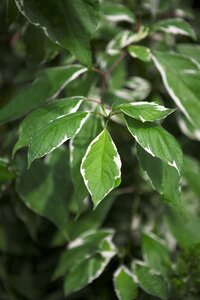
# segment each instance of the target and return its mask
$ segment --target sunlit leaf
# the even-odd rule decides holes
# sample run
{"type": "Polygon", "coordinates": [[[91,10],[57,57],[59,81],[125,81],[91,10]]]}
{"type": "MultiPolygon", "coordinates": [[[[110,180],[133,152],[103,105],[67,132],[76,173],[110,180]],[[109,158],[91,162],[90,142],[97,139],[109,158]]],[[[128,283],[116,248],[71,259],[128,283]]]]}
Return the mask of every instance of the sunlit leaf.
{"type": "Polygon", "coordinates": [[[82,159],[88,147],[91,142],[97,135],[101,130],[101,123],[99,118],[91,114],[82,127],[78,134],[71,140],[70,145],[70,161],[72,177],[74,185],[74,191],[73,200],[76,204],[78,213],[79,211],[80,213],[84,206],[84,199],[88,196],[88,192],[87,189],[84,184],[83,177],[81,176],[80,169],[82,159]]]}
{"type": "Polygon", "coordinates": [[[82,97],[71,97],[73,98],[68,98],[60,99],[38,109],[34,111],[26,117],[20,125],[19,132],[19,138],[13,150],[13,154],[15,154],[17,150],[21,148],[30,144],[32,136],[39,130],[48,123],[50,123],[53,121],[69,114],[77,111],[84,98],[82,97]]]}
{"type": "Polygon", "coordinates": [[[145,62],[147,62],[151,61],[151,53],[149,48],[142,46],[129,46],[128,49],[129,54],[133,57],[141,60],[145,62]]]}
{"type": "Polygon", "coordinates": [[[103,130],[91,143],[88,148],[82,161],[81,168],[81,173],[83,177],[86,186],[92,197],[95,209],[104,198],[110,191],[119,185],[121,177],[121,161],[116,147],[109,134],[107,130],[103,130]]]}
{"type": "Polygon", "coordinates": [[[79,131],[87,117],[89,113],[83,112],[77,112],[75,113],[69,114],[59,118],[55,119],[48,123],[43,124],[38,130],[31,135],[28,151],[28,166],[30,167],[31,163],[37,158],[43,157],[45,155],[51,152],[60,146],[65,142],[71,138],[79,131]]]}
{"type": "Polygon", "coordinates": [[[134,118],[134,119],[139,120],[143,122],[147,121],[152,122],[160,120],[166,117],[174,111],[173,109],[169,109],[154,102],[132,102],[130,103],[124,103],[117,107],[119,109],[127,115],[134,118]]]}
{"type": "Polygon", "coordinates": [[[126,267],[124,266],[120,266],[116,271],[114,274],[114,285],[116,294],[119,300],[130,300],[137,299],[138,291],[137,283],[136,282],[137,278],[134,278],[134,276],[130,270],[126,267]]]}
{"type": "Polygon", "coordinates": [[[177,170],[179,174],[182,168],[183,160],[182,152],[180,147],[178,143],[174,137],[158,124],[147,122],[143,123],[139,121],[133,119],[129,117],[126,117],[128,129],[133,136],[136,140],[139,145],[147,152],[154,157],[161,159],[161,160],[177,170]]]}

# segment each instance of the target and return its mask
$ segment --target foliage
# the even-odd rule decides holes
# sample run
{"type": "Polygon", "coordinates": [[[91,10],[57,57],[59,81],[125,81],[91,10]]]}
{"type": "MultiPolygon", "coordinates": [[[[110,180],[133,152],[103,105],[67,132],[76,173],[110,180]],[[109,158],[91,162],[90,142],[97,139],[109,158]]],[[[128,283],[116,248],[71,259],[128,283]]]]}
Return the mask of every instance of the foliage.
{"type": "Polygon", "coordinates": [[[161,1],[61,0],[5,0],[0,2],[0,132],[1,136],[0,165],[0,298],[12,300],[111,299],[127,300],[151,299],[198,300],[200,296],[200,202],[200,171],[199,156],[200,126],[200,84],[199,12],[192,1],[161,1]]]}

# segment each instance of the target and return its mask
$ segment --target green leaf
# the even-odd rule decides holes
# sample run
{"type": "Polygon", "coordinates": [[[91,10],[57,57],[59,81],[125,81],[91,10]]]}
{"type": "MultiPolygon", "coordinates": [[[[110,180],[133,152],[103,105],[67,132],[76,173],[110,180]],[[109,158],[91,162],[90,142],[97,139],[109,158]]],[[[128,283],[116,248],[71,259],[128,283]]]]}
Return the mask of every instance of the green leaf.
{"type": "MultiPolygon", "coordinates": [[[[112,92],[123,87],[126,83],[127,76],[126,75],[126,62],[123,58],[115,68],[115,71],[110,74],[109,85],[109,91],[112,90],[112,92]]],[[[106,54],[106,63],[105,68],[108,68],[115,62],[116,58],[117,57],[111,56],[107,56],[106,54]]]]}
{"type": "Polygon", "coordinates": [[[14,170],[11,165],[10,165],[8,160],[0,157],[0,184],[1,182],[1,181],[5,181],[14,179],[16,176],[15,172],[14,171],[14,170]]]}
{"type": "Polygon", "coordinates": [[[79,132],[70,142],[70,163],[73,183],[74,185],[74,191],[73,200],[75,203],[77,207],[77,212],[80,213],[83,209],[85,207],[84,203],[84,199],[86,199],[88,195],[88,192],[85,186],[83,179],[80,172],[80,168],[82,160],[83,157],[89,145],[96,136],[100,133],[101,129],[102,128],[100,119],[98,117],[91,114],[87,119],[79,132]]]}
{"type": "Polygon", "coordinates": [[[88,148],[82,161],[81,168],[81,174],[83,177],[86,186],[92,198],[94,205],[94,209],[99,204],[110,191],[119,185],[121,177],[121,161],[115,145],[106,129],[104,129],[90,144],[88,148]]]}
{"type": "Polygon", "coordinates": [[[133,11],[129,10],[127,6],[121,4],[109,2],[103,2],[100,7],[103,17],[107,20],[111,22],[127,22],[132,24],[135,23],[135,17],[132,12],[133,11]]]}
{"type": "Polygon", "coordinates": [[[10,218],[12,220],[8,220],[9,218],[2,218],[4,219],[0,227],[0,250],[2,254],[3,255],[7,255],[11,254],[14,258],[15,254],[16,256],[31,255],[37,255],[38,251],[35,246],[31,239],[28,237],[26,231],[23,230],[23,226],[20,225],[22,225],[16,217],[14,213],[10,211],[10,218]]]}
{"type": "Polygon", "coordinates": [[[71,221],[68,225],[69,236],[74,239],[75,238],[76,238],[81,234],[92,229],[96,229],[100,228],[106,219],[109,212],[117,196],[116,191],[112,191],[107,197],[106,195],[105,201],[102,201],[95,210],[89,210],[89,212],[83,214],[75,221],[71,221]]]}
{"type": "Polygon", "coordinates": [[[155,157],[154,157],[147,152],[137,143],[137,154],[141,167],[148,176],[154,189],[158,191],[162,195],[165,202],[171,205],[178,207],[182,204],[182,198],[180,186],[180,177],[176,170],[170,166],[166,163],[155,157]]]}
{"type": "Polygon", "coordinates": [[[154,234],[152,233],[143,233],[142,238],[142,250],[143,256],[148,266],[153,269],[159,272],[163,275],[165,275],[169,272],[169,268],[171,264],[170,257],[170,253],[168,248],[164,241],[154,234]]]}
{"type": "Polygon", "coordinates": [[[69,198],[71,191],[71,183],[68,177],[67,178],[69,167],[67,163],[69,156],[67,151],[63,149],[56,149],[51,155],[47,161],[36,161],[29,170],[26,170],[22,175],[17,182],[16,189],[20,197],[27,207],[34,211],[36,213],[47,218],[53,222],[67,237],[68,235],[67,231],[68,215],[68,204],[69,198]]]}
{"type": "Polygon", "coordinates": [[[117,87],[112,90],[109,94],[109,103],[117,105],[118,104],[122,104],[126,101],[130,102],[135,101],[139,101],[143,100],[147,98],[151,90],[151,87],[150,82],[140,77],[134,76],[135,77],[131,77],[125,82],[125,86],[123,88],[117,89],[117,87]]]}
{"type": "Polygon", "coordinates": [[[113,236],[111,235],[109,236],[102,241],[102,243],[100,243],[98,252],[100,252],[103,257],[108,258],[110,257],[111,259],[115,254],[116,256],[117,250],[113,242],[112,241],[113,236]]]}
{"type": "Polygon", "coordinates": [[[128,50],[129,53],[132,57],[137,58],[145,62],[150,62],[151,60],[151,52],[149,48],[142,46],[130,46],[129,45],[128,50]]]}
{"type": "MultiPolygon", "coordinates": [[[[69,239],[72,240],[79,238],[79,237],[87,232],[92,232],[97,229],[101,228],[105,221],[117,196],[117,192],[116,190],[111,192],[107,197],[106,195],[105,201],[102,201],[95,210],[90,209],[82,214],[77,218],[76,219],[72,218],[69,220],[68,225],[68,231],[69,239]]],[[[56,247],[61,245],[65,245],[66,241],[59,231],[58,233],[56,233],[51,243],[51,247],[56,247]]],[[[69,209],[71,213],[71,203],[70,201],[70,205],[69,209]]]]}
{"type": "MultiPolygon", "coordinates": [[[[28,232],[32,238],[32,239],[36,241],[37,239],[37,232],[41,224],[41,220],[40,216],[36,214],[30,209],[21,201],[19,201],[19,198],[17,198],[14,204],[16,216],[24,223],[28,232]]],[[[66,242],[65,235],[64,237],[64,238],[66,242]]]]}
{"type": "Polygon", "coordinates": [[[107,53],[110,55],[115,55],[120,54],[121,50],[126,47],[133,43],[136,43],[142,40],[148,36],[149,31],[147,27],[141,26],[139,32],[135,33],[129,30],[120,31],[109,43],[107,46],[107,53]]]}
{"type": "Polygon", "coordinates": [[[114,285],[116,294],[119,300],[132,300],[137,298],[138,292],[138,288],[136,282],[137,282],[134,276],[128,268],[124,266],[120,266],[116,271],[114,274],[114,285]]]}
{"type": "Polygon", "coordinates": [[[178,44],[177,47],[178,52],[180,52],[180,53],[185,55],[195,60],[200,64],[200,47],[199,45],[189,44],[178,44]]]}
{"type": "MultiPolygon", "coordinates": [[[[189,247],[198,243],[200,243],[200,234],[199,236],[200,228],[200,221],[199,216],[197,212],[191,211],[191,207],[189,207],[188,203],[184,203],[185,205],[184,211],[177,210],[172,208],[171,207],[167,213],[166,213],[164,218],[167,225],[172,234],[179,245],[184,248],[189,247]]],[[[183,200],[186,202],[184,199],[183,200]]]]}
{"type": "Polygon", "coordinates": [[[50,0],[33,0],[25,1],[15,0],[18,7],[22,14],[32,23],[40,26],[51,40],[67,49],[77,57],[80,61],[80,62],[89,67],[92,65],[91,58],[90,40],[96,28],[99,17],[99,0],[75,0],[77,1],[63,0],[56,1],[50,0]]]}
{"type": "Polygon", "coordinates": [[[200,117],[199,119],[200,111],[200,104],[198,96],[200,92],[199,80],[200,82],[200,67],[195,61],[190,58],[176,53],[162,52],[155,52],[153,56],[153,60],[156,66],[162,77],[163,82],[167,91],[174,101],[179,108],[188,119],[196,128],[200,129],[200,117]]]}
{"type": "Polygon", "coordinates": [[[146,265],[142,262],[138,261],[136,263],[135,261],[133,268],[134,272],[137,277],[139,284],[144,291],[149,294],[157,297],[164,300],[167,299],[168,293],[167,284],[164,280],[162,276],[158,273],[151,269],[146,265]]]}
{"type": "Polygon", "coordinates": [[[59,92],[67,85],[74,80],[79,76],[88,70],[79,65],[70,65],[63,67],[57,67],[46,69],[40,72],[37,77],[35,81],[30,85],[25,88],[21,91],[5,106],[0,110],[0,123],[11,121],[16,119],[20,117],[29,111],[37,107],[45,102],[45,101],[56,97],[59,92]]]}
{"type": "Polygon", "coordinates": [[[37,131],[48,123],[50,123],[54,120],[58,119],[71,113],[73,113],[77,111],[80,105],[84,99],[83,97],[71,97],[73,98],[68,98],[60,99],[38,109],[34,111],[26,117],[20,125],[19,132],[19,138],[13,150],[13,155],[21,148],[29,145],[32,137],[37,131]]]}
{"type": "Polygon", "coordinates": [[[163,20],[155,23],[151,28],[153,32],[158,31],[160,31],[172,34],[178,34],[188,36],[195,40],[196,40],[196,35],[191,25],[184,20],[183,19],[175,18],[171,18],[163,20]]]}
{"type": "Polygon", "coordinates": [[[31,135],[28,152],[28,166],[30,167],[31,163],[37,158],[43,157],[45,155],[51,152],[55,149],[74,136],[78,132],[85,121],[89,113],[83,112],[77,112],[71,114],[65,115],[59,118],[52,120],[48,123],[43,124],[37,131],[32,133],[31,135]]]}
{"type": "MultiPolygon", "coordinates": [[[[109,230],[100,230],[98,231],[86,232],[81,235],[76,239],[70,242],[68,245],[67,249],[63,252],[53,276],[54,279],[56,279],[67,274],[69,271],[74,269],[75,268],[86,259],[91,257],[98,252],[102,252],[101,249],[102,246],[104,241],[107,240],[111,241],[113,237],[113,231],[109,230]]],[[[113,251],[112,249],[112,255],[113,253],[114,249],[113,251]]]]}
{"type": "Polygon", "coordinates": [[[189,156],[186,156],[185,154],[184,158],[183,177],[186,179],[187,183],[197,196],[200,197],[200,186],[199,182],[200,166],[199,161],[189,156]]]}
{"type": "Polygon", "coordinates": [[[44,35],[41,29],[29,23],[27,25],[23,34],[24,50],[25,51],[28,62],[29,63],[34,64],[38,64],[42,63],[45,57],[46,51],[46,42],[48,39],[44,37],[44,35]],[[40,47],[35,47],[36,43],[40,45],[40,47]]]}
{"type": "Polygon", "coordinates": [[[188,138],[193,140],[200,141],[200,131],[199,129],[195,127],[195,125],[188,120],[185,116],[180,114],[178,117],[178,124],[181,130],[188,138]]]}
{"type": "MultiPolygon", "coordinates": [[[[41,64],[43,64],[55,58],[55,56],[63,52],[63,48],[49,40],[47,36],[44,35],[43,31],[40,27],[32,25],[32,24],[27,22],[23,32],[23,44],[26,57],[26,59],[30,67],[41,64]],[[38,45],[39,43],[40,47],[35,47],[35,45],[38,45]]],[[[16,0],[11,0],[14,1],[16,0]]]]}
{"type": "Polygon", "coordinates": [[[111,256],[105,257],[97,253],[93,257],[86,259],[83,261],[77,266],[65,277],[64,282],[64,292],[66,296],[81,289],[92,282],[101,275],[110,261],[112,257],[111,256]]]}
{"type": "Polygon", "coordinates": [[[161,160],[177,170],[180,175],[183,161],[182,151],[178,143],[174,137],[158,124],[151,123],[147,122],[143,123],[139,121],[133,119],[129,117],[126,117],[127,125],[129,131],[144,150],[154,157],[161,159],[161,160]]]}
{"type": "Polygon", "coordinates": [[[127,115],[143,122],[147,121],[152,122],[160,120],[166,117],[174,111],[173,109],[169,109],[154,102],[132,102],[130,103],[124,103],[118,106],[117,108],[119,109],[127,115]]]}

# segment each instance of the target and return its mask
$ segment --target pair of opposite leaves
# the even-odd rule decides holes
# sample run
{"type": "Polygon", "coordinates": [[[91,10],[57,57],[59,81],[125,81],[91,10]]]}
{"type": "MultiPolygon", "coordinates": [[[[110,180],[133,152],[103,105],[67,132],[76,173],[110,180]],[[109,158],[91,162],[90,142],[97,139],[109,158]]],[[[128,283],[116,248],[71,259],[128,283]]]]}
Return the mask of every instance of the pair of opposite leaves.
{"type": "MultiPolygon", "coordinates": [[[[21,123],[19,133],[19,139],[14,148],[13,153],[25,146],[29,147],[28,155],[29,167],[34,159],[41,157],[51,152],[69,139],[77,135],[79,131],[84,129],[83,125],[87,122],[90,112],[77,112],[81,104],[86,99],[83,97],[73,97],[69,98],[61,99],[34,111],[21,123]]],[[[128,129],[140,145],[149,153],[165,162],[176,169],[180,173],[182,161],[182,153],[178,144],[174,138],[159,125],[152,122],[163,119],[173,111],[157,104],[153,102],[137,102],[121,104],[116,108],[126,115],[126,121],[128,129]]],[[[89,192],[96,207],[110,191],[119,185],[121,180],[121,161],[116,147],[107,129],[104,129],[89,145],[81,161],[80,171],[89,192]]]]}

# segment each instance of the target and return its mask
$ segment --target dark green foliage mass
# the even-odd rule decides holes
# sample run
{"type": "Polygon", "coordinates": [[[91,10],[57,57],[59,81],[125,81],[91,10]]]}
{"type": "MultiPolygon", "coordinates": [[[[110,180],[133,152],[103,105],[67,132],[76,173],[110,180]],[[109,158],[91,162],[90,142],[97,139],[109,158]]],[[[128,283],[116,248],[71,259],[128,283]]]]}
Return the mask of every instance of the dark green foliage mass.
{"type": "Polygon", "coordinates": [[[200,300],[200,295],[200,119],[200,13],[198,1],[160,0],[1,0],[0,5],[0,300],[158,300],[200,300]]]}

